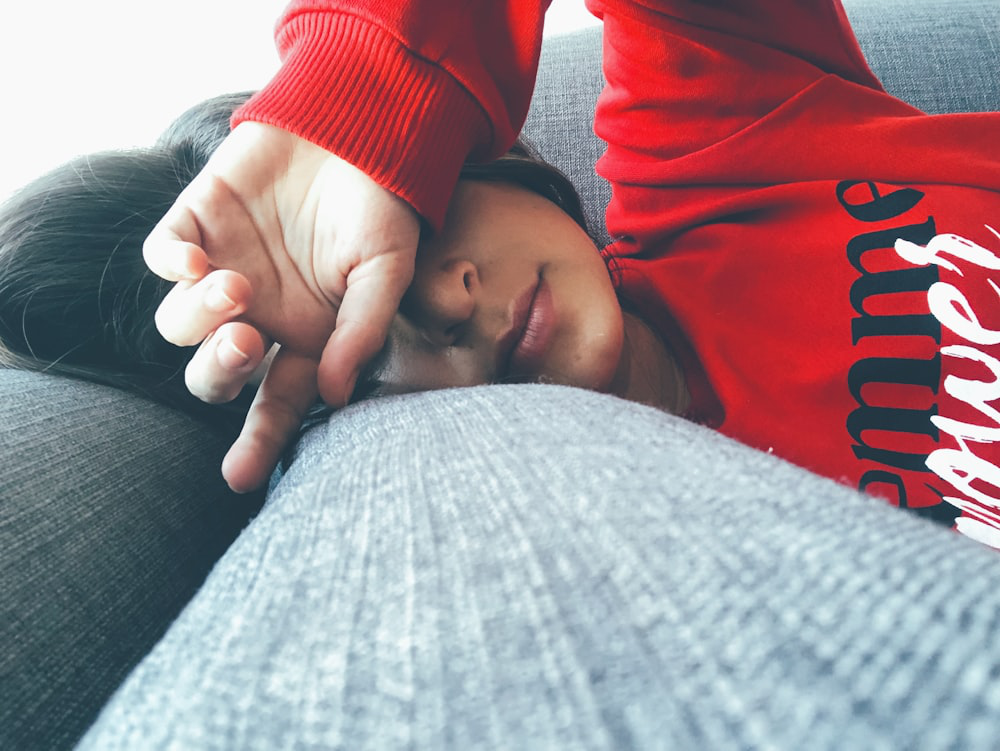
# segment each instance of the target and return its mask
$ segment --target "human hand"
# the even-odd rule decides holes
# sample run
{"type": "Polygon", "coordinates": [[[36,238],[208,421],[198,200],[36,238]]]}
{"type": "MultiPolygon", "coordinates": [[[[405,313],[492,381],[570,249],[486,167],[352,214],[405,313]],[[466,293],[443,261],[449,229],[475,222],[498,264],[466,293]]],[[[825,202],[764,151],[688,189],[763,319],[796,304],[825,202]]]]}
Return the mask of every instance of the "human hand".
{"type": "Polygon", "coordinates": [[[232,400],[261,363],[272,343],[281,345],[254,399],[242,431],[223,461],[223,474],[232,489],[246,492],[264,484],[318,394],[333,407],[343,406],[351,395],[360,368],[381,348],[402,296],[411,281],[420,230],[418,215],[410,206],[356,168],[322,148],[288,132],[252,121],[237,126],[150,234],[144,245],[145,262],[155,274],[176,283],[156,312],[156,326],[167,340],[182,347],[202,343],[185,371],[190,392],[208,402],[232,400]]]}

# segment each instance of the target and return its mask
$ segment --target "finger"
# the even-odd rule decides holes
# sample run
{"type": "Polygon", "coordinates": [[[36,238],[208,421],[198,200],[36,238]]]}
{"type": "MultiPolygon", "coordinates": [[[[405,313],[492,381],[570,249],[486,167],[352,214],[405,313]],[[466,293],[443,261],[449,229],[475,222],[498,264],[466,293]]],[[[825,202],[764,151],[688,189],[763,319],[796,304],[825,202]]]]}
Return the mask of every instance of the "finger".
{"type": "Polygon", "coordinates": [[[194,396],[208,403],[223,403],[233,400],[254,375],[255,371],[264,359],[269,345],[255,328],[248,324],[240,322],[231,322],[223,325],[205,339],[188,364],[185,371],[185,381],[188,389],[194,396]]]}
{"type": "Polygon", "coordinates": [[[350,279],[337,315],[336,328],[324,348],[319,367],[318,384],[323,400],[333,407],[343,407],[350,399],[360,370],[382,347],[393,319],[398,310],[402,296],[412,280],[413,270],[412,264],[400,270],[387,269],[387,273],[370,273],[350,279]]]}
{"type": "Polygon", "coordinates": [[[251,302],[252,292],[249,282],[239,273],[227,270],[217,270],[195,283],[186,280],[177,283],[165,297],[156,311],[155,318],[157,329],[166,340],[179,346],[189,346],[199,343],[220,326],[245,312],[251,302]]]}
{"type": "Polygon", "coordinates": [[[202,240],[199,226],[192,212],[180,203],[184,196],[183,192],[177,202],[157,224],[145,240],[143,246],[143,256],[146,264],[154,274],[170,281],[179,281],[183,279],[198,280],[210,271],[210,264],[207,256],[201,246],[202,240]]]}
{"type": "Polygon", "coordinates": [[[249,492],[263,485],[277,465],[283,451],[295,436],[309,409],[317,400],[316,382],[317,364],[315,360],[292,354],[282,349],[275,357],[250,408],[241,433],[225,457],[222,466],[222,473],[230,488],[237,492],[249,492]]]}

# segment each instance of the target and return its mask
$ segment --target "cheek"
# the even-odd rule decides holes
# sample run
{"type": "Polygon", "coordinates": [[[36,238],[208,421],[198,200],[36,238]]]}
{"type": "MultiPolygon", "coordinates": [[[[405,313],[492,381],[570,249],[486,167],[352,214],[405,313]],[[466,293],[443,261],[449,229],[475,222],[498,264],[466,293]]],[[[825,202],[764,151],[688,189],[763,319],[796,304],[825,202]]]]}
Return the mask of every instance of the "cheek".
{"type": "Polygon", "coordinates": [[[575,333],[569,347],[570,369],[573,385],[592,390],[603,391],[609,387],[617,370],[623,346],[623,324],[618,317],[612,315],[618,310],[614,310],[597,320],[589,321],[583,330],[575,333]]]}
{"type": "Polygon", "coordinates": [[[599,266],[567,285],[567,292],[559,301],[560,328],[557,344],[553,349],[550,369],[552,377],[560,382],[602,392],[610,385],[618,367],[624,340],[624,323],[620,305],[601,261],[599,266]]]}
{"type": "Polygon", "coordinates": [[[478,385],[488,382],[488,377],[484,370],[481,359],[476,357],[471,350],[460,348],[453,348],[434,352],[420,351],[410,351],[400,354],[382,376],[393,393],[415,392],[478,385]]]}
{"type": "Polygon", "coordinates": [[[447,381],[446,385],[440,387],[456,387],[480,385],[488,382],[490,378],[485,372],[482,357],[476,355],[475,351],[465,348],[456,347],[437,354],[437,360],[442,363],[437,370],[443,381],[447,381]]]}

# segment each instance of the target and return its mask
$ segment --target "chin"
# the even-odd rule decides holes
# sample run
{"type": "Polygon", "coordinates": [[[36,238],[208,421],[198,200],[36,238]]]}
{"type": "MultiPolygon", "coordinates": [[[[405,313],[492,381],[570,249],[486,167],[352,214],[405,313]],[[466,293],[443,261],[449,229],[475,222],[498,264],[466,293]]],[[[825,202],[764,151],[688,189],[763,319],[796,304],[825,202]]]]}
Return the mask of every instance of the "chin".
{"type": "Polygon", "coordinates": [[[607,392],[611,391],[615,375],[617,371],[617,361],[614,361],[604,368],[592,374],[580,387],[599,392],[607,392]]]}
{"type": "Polygon", "coordinates": [[[568,386],[598,392],[610,392],[614,375],[613,370],[610,376],[603,373],[577,373],[569,374],[562,372],[556,375],[544,373],[537,378],[536,383],[568,386]]]}
{"type": "Polygon", "coordinates": [[[542,382],[572,386],[598,392],[609,392],[616,377],[624,346],[624,317],[608,280],[597,289],[592,286],[574,296],[574,300],[587,299],[587,303],[584,307],[578,303],[560,311],[563,324],[549,353],[549,359],[538,380],[542,382]]]}
{"type": "Polygon", "coordinates": [[[597,337],[590,342],[590,364],[587,375],[587,385],[582,387],[603,392],[610,391],[618,370],[624,347],[624,322],[619,318],[619,325],[612,328],[601,337],[597,337]]]}
{"type": "Polygon", "coordinates": [[[598,392],[606,392],[610,391],[617,372],[623,344],[622,334],[610,334],[590,340],[581,348],[582,352],[568,367],[562,368],[558,374],[544,375],[538,380],[544,382],[572,386],[598,392]]]}

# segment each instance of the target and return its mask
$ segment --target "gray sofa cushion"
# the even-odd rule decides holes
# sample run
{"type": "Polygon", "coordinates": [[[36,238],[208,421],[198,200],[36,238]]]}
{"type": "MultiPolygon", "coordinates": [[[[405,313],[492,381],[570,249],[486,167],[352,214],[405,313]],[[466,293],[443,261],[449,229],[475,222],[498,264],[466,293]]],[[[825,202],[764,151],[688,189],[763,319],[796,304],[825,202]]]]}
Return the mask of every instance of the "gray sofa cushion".
{"type": "Polygon", "coordinates": [[[163,640],[125,683],[85,739],[82,749],[551,749],[995,749],[1000,627],[1000,574],[995,551],[666,413],[590,392],[553,386],[497,386],[411,395],[355,405],[305,437],[298,457],[258,517],[233,545],[163,640]]]}
{"type": "Polygon", "coordinates": [[[224,484],[218,469],[227,443],[194,420],[146,400],[103,387],[42,374],[0,369],[0,645],[0,749],[55,749],[70,746],[86,728],[115,687],[152,646],[202,582],[213,564],[261,504],[261,495],[237,497],[224,484]]]}
{"type": "Polygon", "coordinates": [[[977,0],[845,0],[844,4],[871,67],[890,93],[929,113],[995,111],[1000,105],[1000,76],[996,62],[1000,57],[1000,3],[977,0]]]}

